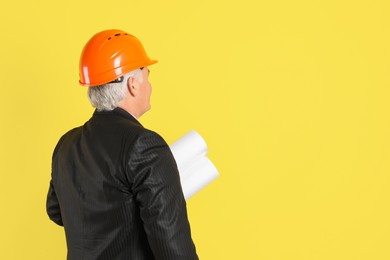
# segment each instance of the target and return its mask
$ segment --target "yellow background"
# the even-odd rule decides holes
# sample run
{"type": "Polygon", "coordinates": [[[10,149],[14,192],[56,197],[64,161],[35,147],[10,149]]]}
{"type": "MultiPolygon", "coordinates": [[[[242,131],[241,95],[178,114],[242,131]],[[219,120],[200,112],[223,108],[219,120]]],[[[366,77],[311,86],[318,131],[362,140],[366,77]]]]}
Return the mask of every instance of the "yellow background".
{"type": "Polygon", "coordinates": [[[0,124],[0,259],[66,259],[66,247],[63,229],[50,222],[45,211],[45,202],[50,176],[51,153],[59,137],[70,128],[83,124],[93,112],[86,97],[86,88],[78,86],[78,62],[81,49],[91,36],[101,30],[115,28],[126,30],[141,39],[150,56],[161,61],[150,68],[153,87],[152,110],[141,119],[144,126],[159,132],[169,144],[192,129],[197,130],[209,144],[209,156],[221,173],[220,177],[187,202],[194,240],[201,259],[264,259],[269,260],[390,259],[390,5],[388,0],[354,1],[330,0],[326,1],[300,0],[182,1],[176,0],[122,1],[42,1],[0,1],[0,124]]]}

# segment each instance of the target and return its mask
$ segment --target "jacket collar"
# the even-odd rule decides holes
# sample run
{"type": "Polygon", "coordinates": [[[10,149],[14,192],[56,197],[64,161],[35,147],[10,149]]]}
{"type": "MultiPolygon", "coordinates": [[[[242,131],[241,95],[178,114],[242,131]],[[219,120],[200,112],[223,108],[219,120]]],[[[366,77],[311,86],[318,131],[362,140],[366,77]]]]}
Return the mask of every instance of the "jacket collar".
{"type": "Polygon", "coordinates": [[[130,120],[142,126],[142,124],[133,116],[129,113],[123,109],[119,107],[116,107],[114,110],[110,111],[99,111],[95,110],[93,115],[117,115],[130,120]]]}

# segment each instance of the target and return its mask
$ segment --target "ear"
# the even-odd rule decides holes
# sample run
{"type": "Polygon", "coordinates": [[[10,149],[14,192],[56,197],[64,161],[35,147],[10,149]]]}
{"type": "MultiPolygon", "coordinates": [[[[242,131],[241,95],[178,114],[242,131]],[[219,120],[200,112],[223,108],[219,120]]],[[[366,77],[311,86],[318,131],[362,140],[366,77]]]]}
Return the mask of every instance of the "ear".
{"type": "Polygon", "coordinates": [[[134,97],[138,95],[138,84],[137,79],[136,81],[134,77],[129,77],[127,83],[127,88],[130,94],[130,95],[134,97]]]}

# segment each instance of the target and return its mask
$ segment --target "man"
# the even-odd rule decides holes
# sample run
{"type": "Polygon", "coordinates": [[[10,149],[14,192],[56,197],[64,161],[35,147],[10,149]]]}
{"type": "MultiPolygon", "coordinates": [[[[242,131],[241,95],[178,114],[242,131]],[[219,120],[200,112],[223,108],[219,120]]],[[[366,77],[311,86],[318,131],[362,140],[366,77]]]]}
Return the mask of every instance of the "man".
{"type": "Polygon", "coordinates": [[[183,195],[176,164],[167,144],[158,134],[144,128],[137,119],[150,109],[151,86],[148,80],[149,71],[148,66],[157,62],[148,57],[139,40],[126,32],[115,30],[107,30],[94,35],[83,49],[80,62],[80,84],[88,87],[88,95],[91,103],[96,109],[91,119],[82,126],[69,131],[59,141],[54,151],[52,161],[52,177],[47,199],[47,212],[50,218],[59,225],[64,226],[68,250],[68,259],[170,259],[198,259],[192,239],[183,195]]]}

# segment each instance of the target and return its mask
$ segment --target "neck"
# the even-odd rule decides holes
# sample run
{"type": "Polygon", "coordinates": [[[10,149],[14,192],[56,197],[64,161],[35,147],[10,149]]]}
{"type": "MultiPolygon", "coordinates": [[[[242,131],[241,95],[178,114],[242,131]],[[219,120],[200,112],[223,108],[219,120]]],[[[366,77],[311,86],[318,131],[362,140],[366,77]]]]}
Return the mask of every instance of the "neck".
{"type": "Polygon", "coordinates": [[[136,100],[128,100],[128,98],[125,98],[125,99],[121,101],[118,105],[118,106],[132,115],[137,119],[141,117],[144,113],[145,111],[142,110],[140,105],[137,104],[136,100]]]}
{"type": "Polygon", "coordinates": [[[137,113],[136,109],[132,109],[131,107],[124,106],[120,104],[117,106],[129,113],[134,117],[137,119],[143,114],[137,113]]]}

